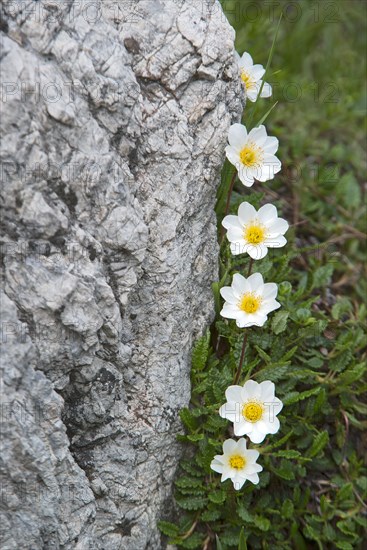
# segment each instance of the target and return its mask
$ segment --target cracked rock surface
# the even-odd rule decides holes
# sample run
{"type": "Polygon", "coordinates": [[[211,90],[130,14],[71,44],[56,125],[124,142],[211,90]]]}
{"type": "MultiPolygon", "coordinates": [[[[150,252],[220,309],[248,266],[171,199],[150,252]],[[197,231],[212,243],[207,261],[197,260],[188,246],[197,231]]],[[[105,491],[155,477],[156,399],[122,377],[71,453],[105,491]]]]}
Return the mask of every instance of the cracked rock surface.
{"type": "Polygon", "coordinates": [[[228,128],[242,113],[242,93],[233,54],[234,34],[217,1],[185,0],[22,1],[2,1],[1,39],[2,89],[1,105],[2,255],[2,371],[1,550],[75,549],[80,550],[137,550],[165,548],[155,523],[172,508],[172,485],[181,450],[175,436],[181,429],[178,413],[190,400],[190,353],[192,344],[212,319],[213,307],[210,284],[217,276],[217,249],[214,205],[228,128]]]}

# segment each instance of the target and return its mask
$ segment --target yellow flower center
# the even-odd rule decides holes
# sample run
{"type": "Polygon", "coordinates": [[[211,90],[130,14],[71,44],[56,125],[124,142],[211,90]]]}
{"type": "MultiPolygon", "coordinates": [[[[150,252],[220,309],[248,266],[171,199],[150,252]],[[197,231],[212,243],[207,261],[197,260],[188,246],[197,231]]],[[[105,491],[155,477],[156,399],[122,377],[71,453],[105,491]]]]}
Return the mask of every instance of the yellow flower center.
{"type": "Polygon", "coordinates": [[[255,83],[255,82],[251,77],[246,71],[242,70],[241,73],[241,79],[244,83],[246,87],[247,91],[248,90],[254,87],[255,83]]]}
{"type": "Polygon", "coordinates": [[[245,467],[246,462],[243,456],[239,455],[232,455],[229,460],[229,463],[232,468],[239,470],[245,467]]]}
{"type": "Polygon", "coordinates": [[[264,410],[262,405],[256,402],[247,402],[247,403],[243,405],[242,412],[243,417],[249,422],[254,423],[260,420],[263,414],[263,410],[264,410]]]}
{"type": "Polygon", "coordinates": [[[254,142],[249,142],[240,152],[240,159],[243,164],[248,167],[256,166],[261,164],[263,153],[260,147],[258,147],[254,142]]]}
{"type": "Polygon", "coordinates": [[[252,225],[248,226],[245,228],[244,237],[249,243],[254,244],[258,244],[262,243],[265,239],[265,227],[259,224],[257,225],[252,225]]]}
{"type": "Polygon", "coordinates": [[[241,310],[249,314],[251,313],[255,313],[259,308],[261,304],[262,299],[252,293],[248,293],[244,295],[243,295],[240,302],[239,307],[241,310]]]}

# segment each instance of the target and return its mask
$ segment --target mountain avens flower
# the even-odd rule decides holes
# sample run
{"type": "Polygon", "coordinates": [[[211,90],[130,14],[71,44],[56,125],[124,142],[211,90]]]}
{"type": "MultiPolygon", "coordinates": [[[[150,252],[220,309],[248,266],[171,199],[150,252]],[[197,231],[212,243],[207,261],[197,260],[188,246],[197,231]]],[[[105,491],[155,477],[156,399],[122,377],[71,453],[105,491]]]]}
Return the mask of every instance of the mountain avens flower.
{"type": "Polygon", "coordinates": [[[225,301],[224,305],[220,313],[222,317],[236,320],[237,326],[241,328],[253,326],[263,326],[267,319],[267,315],[271,312],[279,308],[280,304],[275,300],[278,290],[276,283],[264,283],[261,273],[255,273],[246,279],[246,278],[239,274],[233,276],[231,287],[223,287],[220,292],[225,301]]]}
{"type": "Polygon", "coordinates": [[[289,226],[287,221],[278,217],[276,206],[269,204],[264,205],[257,211],[252,205],[247,202],[243,202],[239,207],[237,216],[233,215],[228,215],[223,219],[222,224],[227,230],[227,237],[231,244],[231,252],[235,255],[247,253],[255,260],[264,258],[268,252],[268,248],[278,248],[284,246],[287,241],[283,235],[287,231],[289,226]]]}
{"type": "Polygon", "coordinates": [[[237,441],[228,438],[223,444],[223,455],[216,455],[211,463],[211,469],[218,473],[222,473],[221,481],[223,482],[228,479],[232,480],[235,489],[239,491],[247,479],[256,485],[259,481],[258,473],[264,468],[255,462],[259,456],[259,452],[255,450],[248,450],[246,446],[246,440],[242,438],[237,441]]]}
{"type": "MultiPolygon", "coordinates": [[[[250,54],[246,52],[240,57],[236,51],[235,55],[239,68],[241,79],[245,87],[247,97],[251,102],[255,102],[257,100],[262,83],[262,78],[265,72],[264,67],[260,64],[255,64],[254,66],[253,60],[250,54]]],[[[260,96],[262,98],[269,98],[272,94],[272,89],[271,85],[265,82],[260,96]]]]}
{"type": "Polygon", "coordinates": [[[261,443],[265,438],[267,434],[275,434],[279,429],[280,425],[277,415],[282,409],[283,405],[281,401],[275,396],[275,387],[273,382],[269,381],[263,381],[260,384],[252,380],[248,380],[243,387],[238,385],[229,386],[225,393],[227,401],[219,410],[220,417],[230,420],[234,425],[234,434],[237,436],[247,435],[253,443],[261,443]]]}
{"type": "Polygon", "coordinates": [[[229,144],[226,148],[226,155],[228,159],[236,168],[238,172],[238,177],[245,186],[251,187],[255,180],[263,182],[273,179],[275,174],[279,172],[281,168],[281,163],[275,154],[277,152],[279,143],[277,138],[267,136],[266,128],[262,125],[253,129],[248,134],[246,127],[237,123],[230,126],[228,137],[229,144]]]}

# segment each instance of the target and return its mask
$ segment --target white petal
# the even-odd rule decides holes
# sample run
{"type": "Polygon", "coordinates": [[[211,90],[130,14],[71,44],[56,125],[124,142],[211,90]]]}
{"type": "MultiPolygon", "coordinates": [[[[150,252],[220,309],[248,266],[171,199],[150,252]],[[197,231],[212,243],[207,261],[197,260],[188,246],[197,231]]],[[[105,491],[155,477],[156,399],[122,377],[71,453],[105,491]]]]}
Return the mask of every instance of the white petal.
{"type": "Polygon", "coordinates": [[[272,94],[272,88],[270,84],[265,82],[263,86],[263,88],[261,92],[261,98],[267,98],[271,96],[272,94]]]}
{"type": "Polygon", "coordinates": [[[237,241],[242,239],[243,237],[243,228],[234,227],[230,227],[227,231],[227,237],[229,241],[237,241]]]}
{"type": "Polygon", "coordinates": [[[258,458],[260,453],[259,452],[259,451],[252,449],[250,449],[246,451],[246,460],[247,460],[249,464],[254,464],[258,458]]]}
{"type": "Polygon", "coordinates": [[[266,154],[269,154],[274,155],[277,151],[279,146],[279,142],[277,138],[276,137],[268,136],[266,141],[264,145],[263,144],[263,149],[266,154]]]}
{"type": "Polygon", "coordinates": [[[259,312],[253,315],[252,323],[254,327],[255,326],[261,327],[266,323],[267,319],[267,314],[266,314],[261,311],[259,311],[259,312]]]}
{"type": "Polygon", "coordinates": [[[262,64],[255,64],[251,69],[251,73],[250,73],[254,80],[260,80],[263,76],[265,74],[265,70],[262,64]]]}
{"type": "Polygon", "coordinates": [[[265,434],[273,434],[277,433],[280,427],[280,423],[278,418],[277,417],[273,415],[271,421],[267,420],[262,420],[257,423],[256,426],[259,432],[265,434]]]}
{"type": "Polygon", "coordinates": [[[224,441],[223,446],[223,451],[225,455],[227,455],[231,454],[236,451],[236,449],[237,445],[235,440],[231,439],[228,439],[224,441]]]}
{"type": "Polygon", "coordinates": [[[235,403],[226,403],[220,407],[219,411],[219,415],[223,418],[228,420],[231,422],[235,422],[238,418],[239,414],[238,412],[238,408],[235,403]]]}
{"type": "Polygon", "coordinates": [[[262,308],[261,310],[264,314],[269,315],[267,314],[281,307],[281,304],[275,300],[269,300],[262,304],[262,308]]]}
{"type": "Polygon", "coordinates": [[[246,245],[244,241],[245,240],[231,240],[230,248],[232,255],[237,255],[246,253],[246,245]]]}
{"type": "Polygon", "coordinates": [[[221,477],[221,482],[223,482],[227,480],[227,479],[231,479],[233,474],[231,469],[228,469],[224,471],[221,477]]]}
{"type": "MultiPolygon", "coordinates": [[[[246,478],[238,474],[232,479],[233,485],[235,490],[240,490],[244,484],[246,480],[246,478]]],[[[253,474],[256,475],[258,474],[253,474]]]]}
{"type": "Polygon", "coordinates": [[[265,439],[266,435],[257,430],[257,426],[258,425],[254,424],[254,428],[252,432],[248,434],[248,436],[251,441],[252,442],[257,444],[262,442],[265,439]]]}
{"type": "Polygon", "coordinates": [[[264,182],[274,178],[274,175],[280,171],[281,167],[281,163],[278,158],[273,155],[265,154],[264,162],[261,167],[257,172],[255,178],[260,181],[264,182]]]}
{"type": "Polygon", "coordinates": [[[259,398],[261,394],[261,388],[259,384],[255,381],[253,380],[247,380],[242,389],[241,395],[242,397],[242,402],[245,402],[252,399],[259,399],[259,398]]]}
{"type": "Polygon", "coordinates": [[[272,422],[268,424],[268,433],[270,434],[274,434],[278,432],[280,428],[280,423],[279,419],[275,416],[272,420],[272,422]]]}
{"type": "Polygon", "coordinates": [[[230,145],[238,152],[242,150],[246,144],[247,140],[247,130],[245,126],[239,123],[235,123],[230,127],[228,135],[228,141],[230,145]]]}
{"type": "Polygon", "coordinates": [[[244,202],[240,204],[238,211],[238,219],[241,226],[245,225],[252,221],[256,216],[257,214],[256,210],[251,204],[247,202],[244,202]]]}
{"type": "Polygon", "coordinates": [[[228,319],[233,319],[237,320],[239,315],[238,307],[236,310],[233,306],[228,306],[224,305],[220,313],[221,316],[228,319]]]}
{"type": "Polygon", "coordinates": [[[222,226],[227,229],[229,229],[231,227],[238,228],[242,229],[242,226],[238,216],[232,215],[226,215],[222,221],[222,226]]]}
{"type": "Polygon", "coordinates": [[[277,235],[279,236],[270,237],[266,239],[265,244],[270,248],[280,248],[286,245],[287,241],[285,237],[281,235],[277,235]]]}
{"type": "MultiPolygon", "coordinates": [[[[247,449],[247,444],[246,439],[242,438],[237,441],[237,450],[245,456],[246,460],[250,458],[248,454],[249,453],[251,453],[251,449],[249,452],[247,449]]],[[[256,452],[258,451],[254,451],[252,452],[256,452]]]]}
{"type": "Polygon", "coordinates": [[[241,403],[241,393],[242,387],[238,385],[232,385],[227,388],[227,389],[225,393],[226,398],[228,402],[239,403],[241,403]]]}
{"type": "Polygon", "coordinates": [[[250,187],[254,184],[255,178],[252,176],[251,171],[246,168],[241,164],[241,166],[236,166],[238,172],[238,176],[240,180],[246,187],[250,187]]]}
{"type": "Polygon", "coordinates": [[[258,146],[262,147],[263,144],[265,144],[267,138],[267,134],[266,129],[264,125],[259,125],[261,126],[252,129],[249,133],[248,137],[248,141],[254,141],[258,146]]]}
{"type": "Polygon", "coordinates": [[[260,383],[261,393],[261,399],[264,403],[265,402],[272,400],[274,397],[275,391],[275,387],[274,383],[268,380],[260,383]]]}
{"type": "Polygon", "coordinates": [[[243,470],[244,475],[246,475],[246,478],[249,479],[249,477],[254,475],[263,470],[262,469],[259,464],[254,464],[252,465],[246,465],[246,466],[243,470]]]}
{"type": "Polygon", "coordinates": [[[241,58],[241,67],[246,68],[252,67],[253,65],[253,60],[251,56],[248,52],[244,52],[241,58]]]}
{"type": "Polygon", "coordinates": [[[251,89],[246,89],[246,96],[251,102],[255,102],[257,99],[258,92],[257,91],[255,88],[251,89]]]}
{"type": "Polygon", "coordinates": [[[263,301],[269,300],[273,300],[277,297],[278,287],[276,283],[265,283],[264,286],[262,295],[263,301]]]}
{"type": "Polygon", "coordinates": [[[239,299],[241,298],[243,294],[250,291],[251,287],[247,279],[238,273],[237,273],[233,275],[232,284],[232,288],[235,296],[239,299]]]}
{"type": "Polygon", "coordinates": [[[274,220],[267,226],[270,235],[282,235],[288,230],[289,226],[288,222],[284,219],[282,218],[278,218],[274,220]]]}
{"type": "Polygon", "coordinates": [[[233,427],[234,432],[235,436],[240,436],[247,435],[251,432],[253,428],[253,424],[246,422],[243,418],[242,420],[238,422],[234,422],[233,427]]]}
{"type": "Polygon", "coordinates": [[[274,205],[270,204],[265,204],[259,209],[258,213],[258,217],[261,222],[262,223],[268,227],[274,222],[277,220],[277,209],[274,205]]]}
{"type": "Polygon", "coordinates": [[[216,455],[212,461],[210,466],[212,470],[218,473],[222,473],[223,471],[224,465],[218,460],[222,457],[220,455],[216,455]]]}
{"type": "Polygon", "coordinates": [[[234,148],[230,146],[226,146],[225,150],[227,158],[231,164],[235,166],[238,170],[238,166],[240,166],[242,164],[238,153],[234,148]]]}
{"type": "Polygon", "coordinates": [[[281,411],[283,407],[283,404],[281,400],[276,397],[273,397],[269,402],[271,403],[270,412],[270,418],[272,418],[272,414],[278,415],[281,411]]]}
{"type": "Polygon", "coordinates": [[[251,291],[256,293],[260,288],[262,290],[264,283],[262,275],[259,273],[254,273],[247,279],[249,284],[251,288],[251,291]]]}
{"type": "Polygon", "coordinates": [[[268,253],[268,249],[266,244],[260,243],[262,244],[255,245],[251,244],[247,244],[246,248],[246,252],[249,254],[252,259],[257,260],[263,259],[267,254],[268,253]]]}
{"type": "Polygon", "coordinates": [[[230,304],[232,305],[236,305],[238,301],[238,298],[235,297],[233,293],[233,291],[231,287],[223,287],[220,291],[221,296],[230,304]]]}
{"type": "Polygon", "coordinates": [[[243,313],[243,315],[240,313],[236,319],[236,323],[239,328],[247,328],[253,326],[255,326],[262,327],[267,320],[267,316],[259,313],[255,314],[249,314],[243,313]]]}
{"type": "Polygon", "coordinates": [[[247,478],[249,481],[256,485],[257,484],[259,483],[259,477],[257,473],[253,473],[255,474],[248,475],[247,478]]]}

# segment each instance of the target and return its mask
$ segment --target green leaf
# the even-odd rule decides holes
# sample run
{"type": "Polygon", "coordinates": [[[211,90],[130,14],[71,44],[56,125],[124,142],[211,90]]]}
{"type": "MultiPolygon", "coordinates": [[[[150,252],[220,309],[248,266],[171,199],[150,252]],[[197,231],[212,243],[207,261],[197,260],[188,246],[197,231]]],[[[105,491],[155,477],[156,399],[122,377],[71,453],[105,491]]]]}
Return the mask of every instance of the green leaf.
{"type": "Polygon", "coordinates": [[[285,330],[287,326],[287,321],[289,316],[289,312],[284,310],[281,310],[274,314],[271,325],[273,332],[277,335],[285,331],[285,330]]]}
{"type": "Polygon", "coordinates": [[[271,361],[271,359],[269,355],[263,350],[258,346],[256,345],[255,344],[255,348],[259,355],[266,363],[270,363],[271,361]]]}
{"type": "Polygon", "coordinates": [[[202,513],[201,517],[202,521],[209,522],[217,520],[220,518],[222,513],[221,510],[216,509],[214,510],[207,510],[202,513]]]}
{"type": "Polygon", "coordinates": [[[192,353],[192,366],[195,371],[200,371],[204,369],[208,358],[210,346],[210,333],[208,329],[204,336],[198,339],[194,346],[192,353]]]}
{"type": "Polygon", "coordinates": [[[179,527],[176,525],[172,523],[165,521],[159,521],[158,523],[158,527],[163,534],[169,537],[176,537],[179,533],[179,527]]]}
{"type": "Polygon", "coordinates": [[[183,408],[179,413],[181,419],[185,427],[190,431],[194,431],[198,428],[199,424],[197,419],[193,416],[192,412],[187,408],[183,408]]]}
{"type": "Polygon", "coordinates": [[[255,125],[255,127],[257,127],[263,124],[268,117],[272,111],[276,106],[278,103],[278,101],[276,101],[269,109],[261,118],[255,125]]]}
{"type": "Polygon", "coordinates": [[[189,510],[199,510],[205,507],[207,503],[207,499],[205,497],[197,496],[196,497],[186,498],[177,498],[176,501],[179,506],[184,509],[189,510]]]}
{"type": "Polygon", "coordinates": [[[197,478],[187,477],[189,476],[184,476],[177,479],[175,483],[177,487],[183,488],[198,487],[202,485],[202,480],[197,478]]]}
{"type": "Polygon", "coordinates": [[[293,516],[294,511],[294,507],[293,503],[290,499],[286,499],[283,503],[282,505],[281,512],[282,516],[287,519],[291,519],[293,516]]]}
{"type": "Polygon", "coordinates": [[[307,452],[306,455],[307,457],[312,458],[320,454],[323,449],[327,444],[329,441],[329,435],[327,431],[323,431],[318,434],[315,438],[311,447],[307,452]]]}
{"type": "Polygon", "coordinates": [[[238,550],[247,550],[247,544],[244,531],[244,528],[242,527],[240,532],[239,541],[238,550]]]}
{"type": "Polygon", "coordinates": [[[281,450],[274,453],[272,453],[272,456],[285,458],[292,459],[296,459],[302,456],[302,455],[299,451],[293,450],[281,450]]]}
{"type": "Polygon", "coordinates": [[[338,381],[338,385],[344,387],[353,383],[359,380],[363,376],[367,369],[365,363],[361,363],[354,366],[343,373],[339,376],[338,381]]]}
{"type": "Polygon", "coordinates": [[[197,533],[196,532],[186,539],[182,540],[179,544],[180,547],[189,550],[201,549],[202,545],[204,538],[205,538],[203,534],[197,533]]]}
{"type": "Polygon", "coordinates": [[[226,497],[226,492],[222,490],[220,490],[218,491],[212,492],[208,494],[208,497],[210,501],[216,504],[221,504],[225,501],[226,497]]]}
{"type": "Polygon", "coordinates": [[[308,398],[313,395],[315,395],[319,393],[321,389],[321,385],[317,387],[313,388],[300,393],[296,392],[291,392],[293,393],[283,399],[284,406],[285,405],[290,405],[298,402],[308,398]]]}
{"type": "Polygon", "coordinates": [[[217,535],[216,536],[216,546],[217,550],[224,550],[222,545],[217,535]]]}
{"type": "Polygon", "coordinates": [[[255,516],[254,521],[255,525],[262,531],[267,531],[269,530],[271,526],[271,522],[266,518],[262,516],[255,516]]]}
{"type": "Polygon", "coordinates": [[[325,287],[330,285],[332,276],[334,269],[334,265],[330,263],[317,268],[313,275],[312,289],[325,287]]]}

